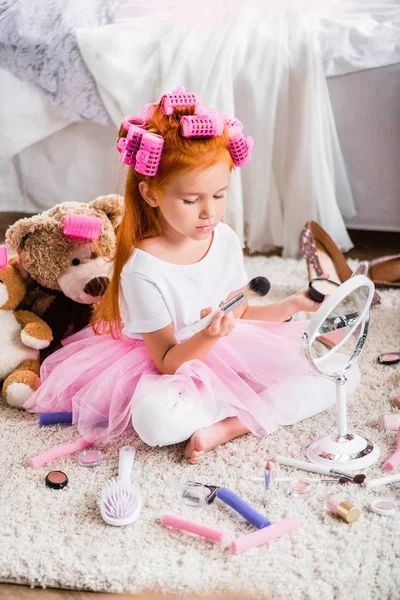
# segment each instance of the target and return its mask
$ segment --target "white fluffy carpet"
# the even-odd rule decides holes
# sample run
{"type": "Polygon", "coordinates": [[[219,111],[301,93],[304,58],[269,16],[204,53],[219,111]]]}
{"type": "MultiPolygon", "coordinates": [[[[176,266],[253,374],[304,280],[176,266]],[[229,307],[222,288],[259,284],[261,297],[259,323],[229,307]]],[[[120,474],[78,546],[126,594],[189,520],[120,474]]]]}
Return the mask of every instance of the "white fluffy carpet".
{"type": "MultiPolygon", "coordinates": [[[[335,429],[335,410],[331,410],[262,439],[246,436],[208,453],[202,463],[196,466],[188,466],[182,457],[183,445],[154,450],[128,437],[101,449],[104,453],[104,463],[93,471],[79,467],[74,456],[58,460],[49,465],[33,470],[27,466],[29,458],[49,448],[76,439],[76,431],[70,426],[39,427],[35,416],[9,408],[1,403],[0,475],[0,580],[42,586],[116,592],[149,590],[178,593],[246,592],[258,598],[306,600],[398,599],[400,586],[400,516],[386,517],[373,514],[368,507],[372,498],[380,495],[400,497],[400,487],[391,485],[370,493],[356,485],[320,484],[311,500],[295,500],[280,489],[275,496],[276,502],[264,507],[262,474],[266,460],[280,454],[302,458],[311,441],[335,429]],[[160,515],[164,512],[179,514],[241,535],[253,529],[218,501],[205,508],[192,508],[179,504],[174,497],[174,486],[183,476],[230,488],[274,521],[297,514],[301,521],[300,531],[238,556],[216,543],[161,526],[160,515]],[[102,520],[96,505],[96,493],[106,480],[117,473],[118,446],[132,442],[138,447],[134,475],[143,499],[142,515],[133,525],[122,528],[109,527],[102,520]],[[325,504],[326,495],[338,492],[363,510],[360,520],[350,525],[328,513],[325,504]],[[70,483],[63,491],[45,488],[44,479],[50,469],[61,469],[67,473],[70,483]]],[[[394,450],[395,436],[393,432],[379,432],[376,425],[380,415],[391,412],[393,399],[400,393],[400,366],[382,367],[375,360],[382,351],[400,350],[400,290],[382,291],[383,304],[373,308],[370,333],[360,361],[362,384],[348,404],[350,430],[365,434],[380,445],[382,455],[377,464],[366,471],[368,476],[381,476],[384,459],[394,450]]],[[[249,276],[264,274],[271,279],[272,291],[267,300],[277,300],[307,284],[305,262],[278,258],[253,257],[246,259],[249,276]]]]}

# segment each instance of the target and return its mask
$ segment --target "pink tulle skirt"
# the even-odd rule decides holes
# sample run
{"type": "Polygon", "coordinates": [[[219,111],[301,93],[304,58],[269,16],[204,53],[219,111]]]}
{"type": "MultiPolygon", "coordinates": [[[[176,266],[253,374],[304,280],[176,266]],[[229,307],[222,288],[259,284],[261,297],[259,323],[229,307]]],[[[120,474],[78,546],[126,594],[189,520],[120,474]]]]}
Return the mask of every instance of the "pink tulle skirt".
{"type": "Polygon", "coordinates": [[[221,338],[203,361],[194,360],[184,363],[173,376],[160,374],[152,360],[143,341],[124,337],[115,340],[108,334],[95,336],[89,328],[69,338],[61,349],[46,359],[41,368],[41,386],[23,407],[31,412],[73,412],[73,420],[84,440],[103,441],[120,434],[130,426],[130,414],[139,394],[152,391],[157,384],[167,391],[169,386],[193,393],[202,402],[225,403],[255,435],[264,435],[283,425],[291,423],[321,411],[334,401],[334,393],[329,403],[321,391],[325,382],[307,363],[300,350],[300,334],[307,324],[303,322],[273,323],[258,321],[237,320],[235,329],[226,337],[221,338]]]}

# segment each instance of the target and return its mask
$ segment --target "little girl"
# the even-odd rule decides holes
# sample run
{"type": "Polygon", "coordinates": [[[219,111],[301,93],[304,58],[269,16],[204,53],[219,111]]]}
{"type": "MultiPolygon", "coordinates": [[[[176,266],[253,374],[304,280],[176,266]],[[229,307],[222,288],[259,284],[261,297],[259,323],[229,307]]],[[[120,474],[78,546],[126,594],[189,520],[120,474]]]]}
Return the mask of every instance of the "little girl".
{"type": "Polygon", "coordinates": [[[239,238],[223,221],[230,174],[235,165],[241,166],[250,160],[252,140],[243,138],[241,122],[214,111],[201,108],[199,94],[187,94],[180,88],[162,98],[157,105],[146,105],[142,110],[145,118],[127,117],[120,128],[118,146],[122,161],[129,165],[125,194],[125,214],[119,227],[112,282],[94,314],[93,327],[96,335],[76,335],[44,362],[41,372],[42,385],[25,405],[26,409],[39,412],[72,411],[74,421],[85,440],[102,441],[123,432],[130,423],[143,441],[154,447],[187,441],[185,455],[190,463],[196,463],[204,452],[248,432],[262,436],[324,410],[335,401],[334,385],[315,374],[300,354],[300,335],[305,323],[283,323],[296,312],[316,310],[317,306],[303,290],[278,303],[261,306],[243,305],[225,316],[219,312],[208,327],[188,339],[180,340],[177,331],[209,313],[231,294],[248,284],[239,238]]]}

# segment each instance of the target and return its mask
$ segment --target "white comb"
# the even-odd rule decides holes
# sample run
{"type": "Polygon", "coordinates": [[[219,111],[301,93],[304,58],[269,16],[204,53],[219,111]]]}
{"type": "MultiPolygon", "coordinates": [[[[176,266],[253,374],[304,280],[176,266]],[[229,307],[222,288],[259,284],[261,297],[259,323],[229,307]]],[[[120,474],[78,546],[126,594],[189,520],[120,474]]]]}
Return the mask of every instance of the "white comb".
{"type": "Polygon", "coordinates": [[[125,446],[120,449],[119,456],[119,468],[118,477],[114,477],[105,484],[98,494],[97,501],[103,520],[110,525],[119,526],[124,526],[134,522],[139,515],[141,508],[141,499],[134,485],[130,479],[135,455],[135,449],[130,446],[125,446]]]}

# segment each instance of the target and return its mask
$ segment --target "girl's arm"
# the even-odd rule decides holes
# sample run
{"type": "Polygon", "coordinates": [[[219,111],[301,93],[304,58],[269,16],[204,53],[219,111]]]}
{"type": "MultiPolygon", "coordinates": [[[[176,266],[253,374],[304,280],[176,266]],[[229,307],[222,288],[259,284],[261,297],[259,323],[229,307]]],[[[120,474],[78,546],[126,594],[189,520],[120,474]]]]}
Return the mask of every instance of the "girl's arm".
{"type": "MultiPolygon", "coordinates": [[[[308,288],[305,288],[286,298],[276,303],[265,305],[249,306],[247,302],[243,304],[237,309],[233,311],[235,318],[267,321],[271,322],[276,321],[284,321],[297,312],[314,312],[319,308],[320,303],[314,301],[308,294],[308,288]]],[[[228,298],[233,296],[238,292],[233,292],[228,298]]]]}
{"type": "MultiPolygon", "coordinates": [[[[158,370],[163,374],[174,374],[183,363],[194,359],[203,360],[219,339],[224,336],[229,334],[234,327],[234,318],[233,314],[224,315],[220,312],[215,317],[209,327],[194,335],[189,339],[181,343],[177,342],[172,324],[157,331],[149,333],[142,333],[143,340],[158,370]]],[[[212,308],[201,310],[201,318],[210,313],[212,308]]]]}

